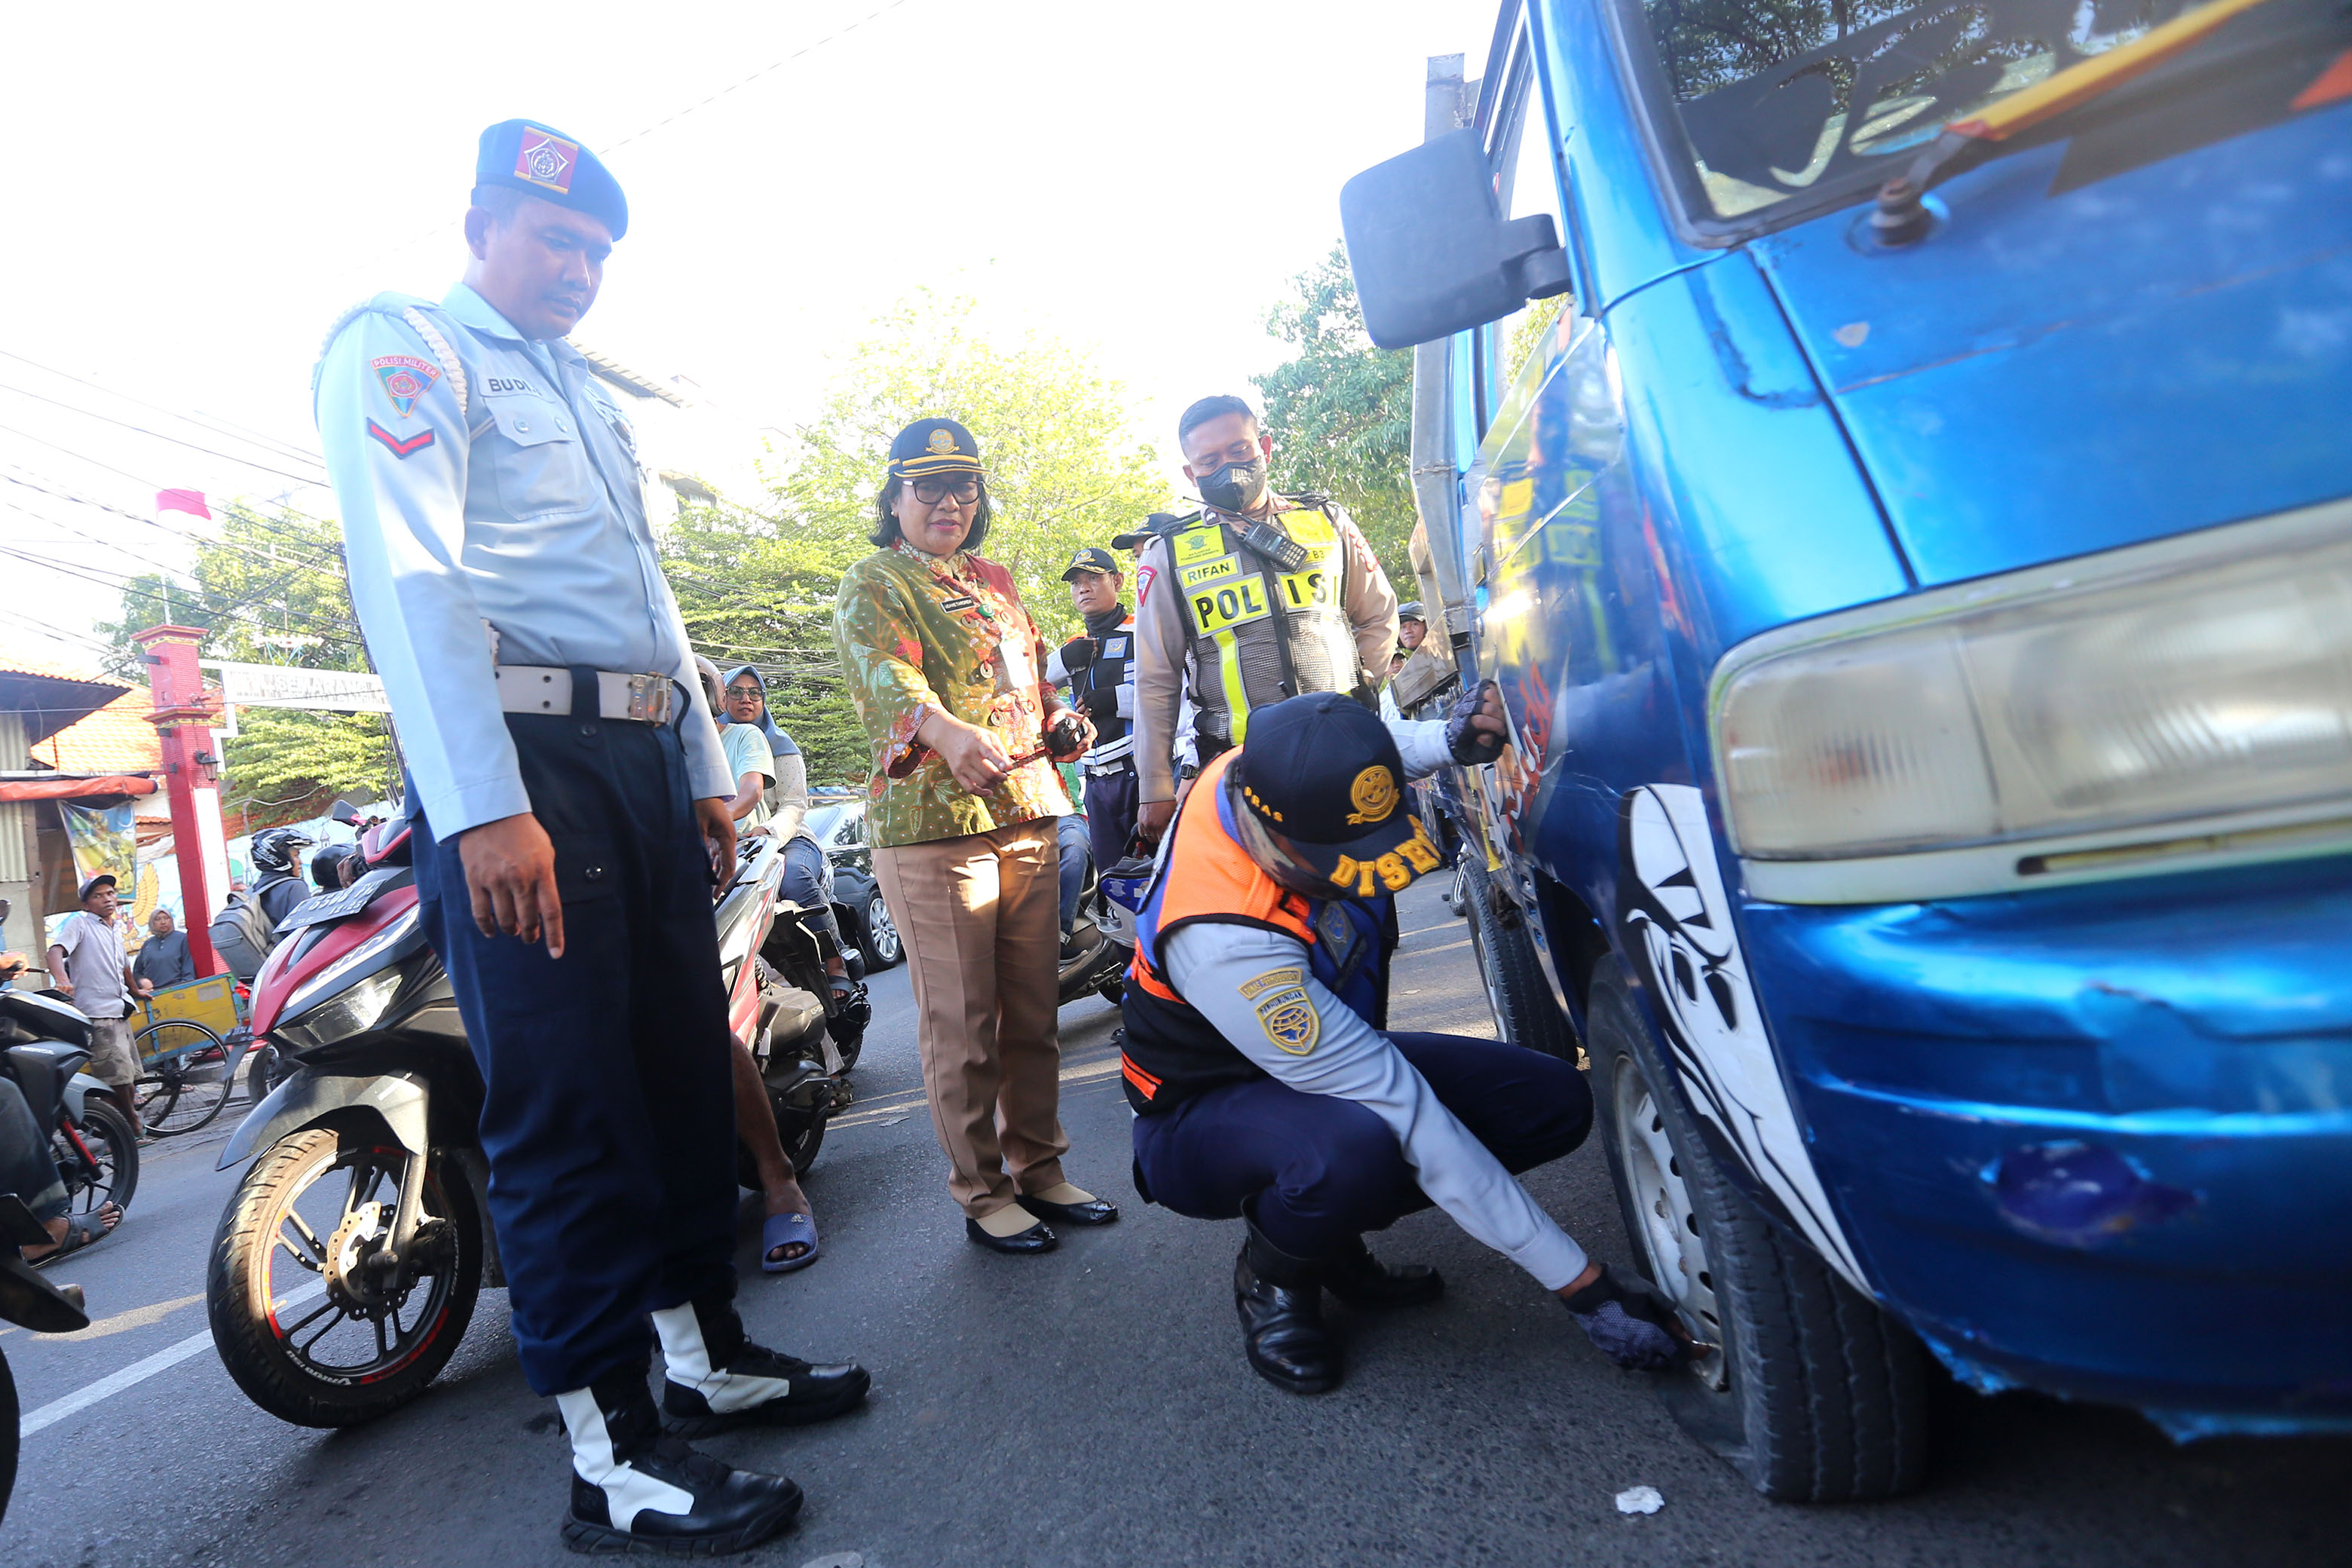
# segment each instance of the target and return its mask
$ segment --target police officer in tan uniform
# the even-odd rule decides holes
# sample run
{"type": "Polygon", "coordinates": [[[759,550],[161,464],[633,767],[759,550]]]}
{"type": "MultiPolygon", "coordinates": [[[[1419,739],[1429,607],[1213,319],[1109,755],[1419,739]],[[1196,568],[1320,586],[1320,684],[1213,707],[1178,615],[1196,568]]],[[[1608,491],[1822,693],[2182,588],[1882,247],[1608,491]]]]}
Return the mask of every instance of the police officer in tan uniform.
{"type": "Polygon", "coordinates": [[[1141,832],[1155,841],[1172,816],[1179,787],[1172,757],[1180,743],[1179,710],[1188,695],[1195,710],[1193,739],[1201,766],[1245,738],[1250,712],[1289,697],[1328,690],[1351,694],[1369,704],[1398,637],[1398,598],[1353,521],[1324,497],[1277,495],[1267,484],[1272,442],[1244,399],[1222,395],[1197,401],[1179,419],[1185,475],[1198,486],[1206,509],[1144,543],[1138,568],[1134,731],[1141,832]]]}

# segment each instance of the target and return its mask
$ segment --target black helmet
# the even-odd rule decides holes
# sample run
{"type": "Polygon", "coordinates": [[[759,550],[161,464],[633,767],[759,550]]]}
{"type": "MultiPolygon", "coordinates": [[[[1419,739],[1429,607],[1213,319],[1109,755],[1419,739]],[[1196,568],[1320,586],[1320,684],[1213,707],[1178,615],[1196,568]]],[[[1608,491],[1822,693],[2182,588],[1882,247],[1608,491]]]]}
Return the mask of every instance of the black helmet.
{"type": "Polygon", "coordinates": [[[329,844],[318,849],[310,861],[310,880],[322,891],[335,890],[342,886],[342,864],[358,852],[356,846],[349,844],[329,844]]]}
{"type": "Polygon", "coordinates": [[[293,875],[299,852],[314,841],[307,835],[290,826],[268,829],[254,837],[250,847],[250,858],[253,865],[259,871],[293,875]]]}

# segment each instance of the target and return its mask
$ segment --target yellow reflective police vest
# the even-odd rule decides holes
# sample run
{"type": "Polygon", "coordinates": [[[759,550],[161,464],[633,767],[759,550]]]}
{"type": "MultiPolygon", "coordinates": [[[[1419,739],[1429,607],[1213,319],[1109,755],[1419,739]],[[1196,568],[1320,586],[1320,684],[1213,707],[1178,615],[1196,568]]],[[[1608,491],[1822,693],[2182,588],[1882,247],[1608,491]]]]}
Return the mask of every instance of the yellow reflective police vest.
{"type": "Polygon", "coordinates": [[[1288,573],[1240,546],[1241,531],[1210,514],[1189,520],[1168,538],[1170,555],[1194,676],[1191,693],[1198,713],[1197,731],[1205,742],[1242,744],[1252,709],[1282,700],[1285,684],[1296,680],[1294,694],[1330,690],[1355,691],[1363,685],[1351,624],[1346,615],[1348,553],[1332,520],[1312,503],[1276,515],[1280,525],[1307,553],[1300,568],[1288,573]]]}

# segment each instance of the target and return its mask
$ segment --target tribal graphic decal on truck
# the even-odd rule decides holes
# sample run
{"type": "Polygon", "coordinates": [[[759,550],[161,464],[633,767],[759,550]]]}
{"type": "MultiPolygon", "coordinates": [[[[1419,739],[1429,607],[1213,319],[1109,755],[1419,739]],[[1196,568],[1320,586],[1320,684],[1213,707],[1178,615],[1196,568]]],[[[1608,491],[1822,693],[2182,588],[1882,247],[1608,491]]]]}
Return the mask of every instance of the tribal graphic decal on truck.
{"type": "Polygon", "coordinates": [[[1787,1218],[1827,1262],[1866,1295],[1873,1294],[1842,1233],[1808,1156],[1751,987],[1718,869],[1701,792],[1692,786],[1662,784],[1634,788],[1623,797],[1621,818],[1621,917],[1623,941],[1657,1006],[1669,1050],[1695,1112],[1716,1128],[1787,1218]]]}

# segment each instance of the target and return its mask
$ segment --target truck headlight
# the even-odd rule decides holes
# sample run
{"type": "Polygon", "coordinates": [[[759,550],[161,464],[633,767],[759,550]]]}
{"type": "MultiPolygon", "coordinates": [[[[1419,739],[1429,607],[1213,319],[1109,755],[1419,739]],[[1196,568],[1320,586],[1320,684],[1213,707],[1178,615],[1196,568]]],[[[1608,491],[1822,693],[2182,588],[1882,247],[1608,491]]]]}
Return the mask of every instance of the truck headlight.
{"type": "Polygon", "coordinates": [[[2352,811],[2352,500],[1931,592],[1780,629],[1735,648],[1717,669],[1710,704],[1717,773],[1733,844],[1746,859],[1794,861],[1905,854],[2221,819],[2340,817],[2352,811]]]}

